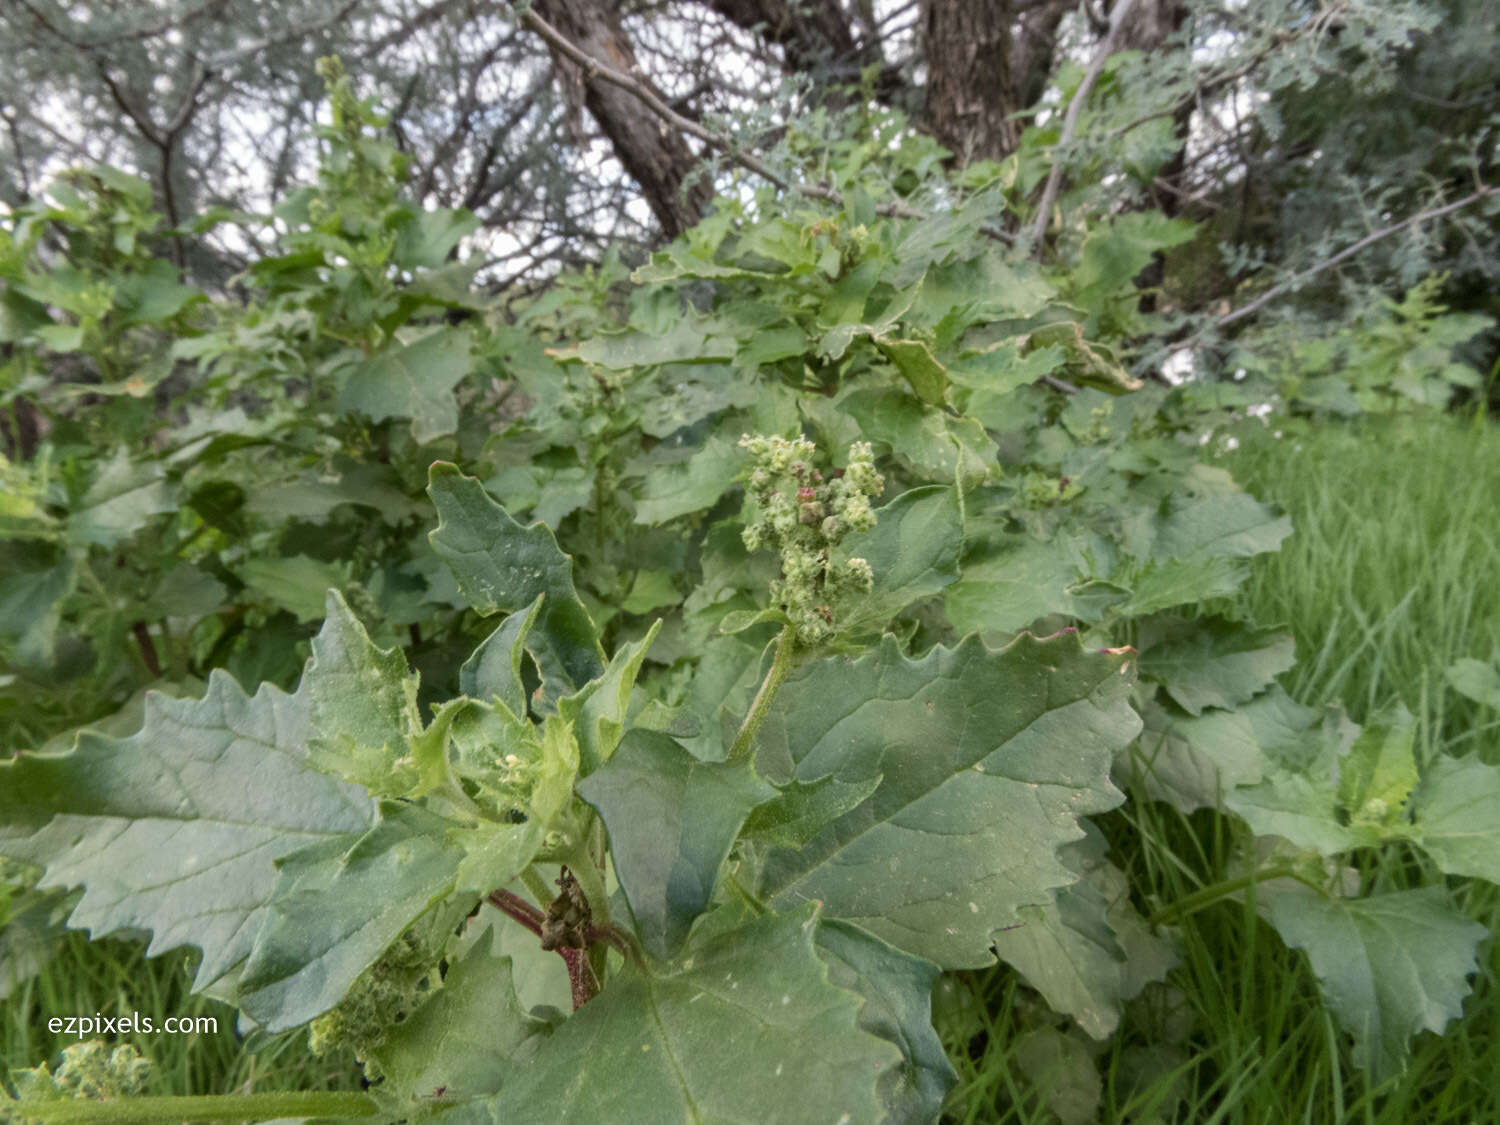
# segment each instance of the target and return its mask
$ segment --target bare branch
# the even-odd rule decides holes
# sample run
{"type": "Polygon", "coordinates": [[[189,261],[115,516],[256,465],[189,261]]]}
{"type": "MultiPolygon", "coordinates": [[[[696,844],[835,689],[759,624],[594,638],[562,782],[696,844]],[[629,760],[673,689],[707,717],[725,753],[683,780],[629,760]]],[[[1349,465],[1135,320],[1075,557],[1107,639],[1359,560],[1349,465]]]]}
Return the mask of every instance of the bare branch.
{"type": "MultiPolygon", "coordinates": [[[[649,110],[677,130],[695,138],[729,157],[733,162],[763,178],[782,190],[843,207],[844,201],[840,193],[829,187],[793,182],[774,170],[758,157],[742,148],[730,138],[712,131],[674,111],[650,89],[634,77],[611,67],[580,49],[534,11],[521,12],[520,19],[566,58],[583,69],[585,74],[619,87],[638,99],[649,110]]],[[[876,212],[887,217],[921,220],[928,217],[926,213],[901,203],[892,202],[879,205],[876,212]]],[[[989,226],[981,228],[988,236],[1009,242],[1014,240],[1007,232],[989,226]]],[[[1124,0],[1127,8],[1132,0],[1124,0]]]]}
{"type": "Polygon", "coordinates": [[[1079,118],[1090,93],[1114,49],[1114,44],[1135,0],[1120,0],[1112,14],[1109,30],[1101,43],[1068,107],[1061,136],[1054,150],[1054,158],[1044,189],[1030,238],[1032,254],[1040,259],[1044,246],[1044,238],[1052,209],[1057,197],[1064,169],[1064,159],[1076,135],[1079,118]]]}
{"type": "Polygon", "coordinates": [[[1216,323],[1215,327],[1225,327],[1257,311],[1284,291],[1297,286],[1346,260],[1367,247],[1390,236],[1415,225],[1450,214],[1495,194],[1500,188],[1482,185],[1478,190],[1455,202],[1415,214],[1403,220],[1372,233],[1330,258],[1273,287],[1248,304],[1221,317],[1216,323]]]}

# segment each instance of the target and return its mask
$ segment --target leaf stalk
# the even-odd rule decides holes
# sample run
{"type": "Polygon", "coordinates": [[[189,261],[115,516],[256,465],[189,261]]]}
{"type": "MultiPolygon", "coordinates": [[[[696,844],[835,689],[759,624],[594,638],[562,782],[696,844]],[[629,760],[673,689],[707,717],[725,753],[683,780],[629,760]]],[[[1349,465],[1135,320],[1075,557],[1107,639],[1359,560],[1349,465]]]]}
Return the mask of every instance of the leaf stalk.
{"type": "Polygon", "coordinates": [[[756,694],[727,755],[728,761],[737,761],[748,757],[752,751],[754,737],[769,711],[772,702],[781,685],[795,666],[797,645],[794,627],[789,624],[784,626],[778,637],[771,667],[756,694]]]}

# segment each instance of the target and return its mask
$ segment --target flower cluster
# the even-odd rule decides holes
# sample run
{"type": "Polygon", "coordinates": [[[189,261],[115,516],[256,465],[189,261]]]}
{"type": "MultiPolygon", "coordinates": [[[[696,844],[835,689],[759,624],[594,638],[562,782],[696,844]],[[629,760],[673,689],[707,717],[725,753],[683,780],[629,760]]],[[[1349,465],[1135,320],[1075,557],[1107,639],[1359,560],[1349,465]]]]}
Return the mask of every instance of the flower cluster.
{"type": "MultiPolygon", "coordinates": [[[[12,1077],[22,1101],[48,1101],[68,1098],[85,1099],[113,1098],[139,1094],[144,1087],[153,1066],[132,1044],[121,1044],[111,1049],[103,1040],[90,1040],[65,1047],[58,1068],[54,1074],[45,1063],[38,1067],[14,1072],[12,1077]]],[[[5,1117],[4,1107],[0,1105],[0,1119],[5,1117]]]]}
{"type": "Polygon", "coordinates": [[[815,447],[808,439],[745,434],[739,443],[756,461],[748,482],[756,507],[755,516],[743,532],[744,543],[749,550],[775,549],[781,557],[782,576],[772,584],[771,599],[789,616],[800,642],[818,645],[834,635],[839,600],[872,589],[873,572],[864,558],[832,559],[833,550],[850,531],[867,531],[877,522],[869,500],[884,489],[884,478],[875,470],[869,442],[853,443],[846,468],[825,474],[812,465],[815,447]]]}
{"type": "Polygon", "coordinates": [[[385,1041],[391,1029],[411,1015],[427,999],[436,982],[435,958],[420,939],[408,931],[362,974],[338,1006],[313,1021],[309,1027],[309,1047],[316,1056],[347,1046],[364,1066],[366,1077],[373,1081],[382,1073],[373,1054],[385,1041]]]}

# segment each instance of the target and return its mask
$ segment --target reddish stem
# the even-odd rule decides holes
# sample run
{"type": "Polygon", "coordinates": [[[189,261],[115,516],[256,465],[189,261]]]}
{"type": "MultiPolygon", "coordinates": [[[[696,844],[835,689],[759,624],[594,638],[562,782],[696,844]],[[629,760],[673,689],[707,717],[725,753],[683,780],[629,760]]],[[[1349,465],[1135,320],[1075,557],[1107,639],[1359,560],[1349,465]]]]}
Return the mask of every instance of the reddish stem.
{"type": "Polygon", "coordinates": [[[487,897],[487,902],[540,938],[544,914],[528,902],[511,892],[503,889],[492,891],[487,897]]]}
{"type": "Polygon", "coordinates": [[[140,649],[144,661],[153,678],[160,678],[162,670],[154,644],[147,625],[144,621],[136,621],[132,627],[132,631],[140,649]]]}
{"type": "Polygon", "coordinates": [[[575,1012],[596,995],[600,989],[586,950],[562,945],[557,951],[566,963],[570,985],[573,1008],[575,1012]]]}

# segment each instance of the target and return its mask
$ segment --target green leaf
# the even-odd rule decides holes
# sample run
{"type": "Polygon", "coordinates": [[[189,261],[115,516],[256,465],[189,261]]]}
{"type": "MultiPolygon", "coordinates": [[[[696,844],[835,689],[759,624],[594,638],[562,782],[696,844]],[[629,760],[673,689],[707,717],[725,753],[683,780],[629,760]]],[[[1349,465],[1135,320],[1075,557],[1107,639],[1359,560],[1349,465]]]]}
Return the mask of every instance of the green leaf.
{"type": "Polygon", "coordinates": [[[548,1121],[564,1125],[595,1125],[600,1121],[639,1121],[662,1125],[714,1121],[776,1121],[787,1125],[873,1122],[880,1119],[877,1078],[902,1060],[895,1046],[858,1028],[860,999],[829,982],[827,968],[814,949],[817,909],[811,904],[784,914],[771,914],[689,949],[678,963],[657,975],[628,967],[607,988],[560,1026],[519,1075],[487,1104],[494,1123],[531,1120],[542,1105],[548,1121]]]}
{"type": "Polygon", "coordinates": [[[1088,621],[1098,621],[1105,606],[1125,598],[1125,592],[1112,589],[1102,601],[1080,573],[1081,556],[1076,545],[1062,537],[1046,542],[1022,538],[1008,539],[994,555],[966,564],[961,577],[944,591],[945,610],[950,621],[959,632],[1015,632],[1050,614],[1060,614],[1088,621]]]}
{"type": "Polygon", "coordinates": [[[1129,599],[1117,610],[1124,617],[1138,617],[1175,607],[1233,595],[1247,576],[1244,566],[1232,559],[1199,554],[1188,559],[1150,557],[1124,581],[1130,592],[1129,599]]]}
{"type": "Polygon", "coordinates": [[[309,768],[304,758],[311,733],[307,702],[267,686],[248,698],[228,674],[215,670],[201,701],[148,696],[143,729],[129,738],[117,739],[85,732],[67,755],[24,755],[0,765],[0,853],[45,867],[42,887],[85,887],[69,924],[102,935],[128,929],[152,932],[151,956],[188,943],[203,950],[194,988],[227,992],[250,952],[278,878],[274,861],[310,844],[364,830],[374,821],[374,804],[359,788],[309,768]]]}
{"type": "Polygon", "coordinates": [[[1292,530],[1290,518],[1275,516],[1271,509],[1247,493],[1196,499],[1174,497],[1167,515],[1161,525],[1151,554],[1187,560],[1200,553],[1215,558],[1242,558],[1276,550],[1292,530]]]}
{"type": "Polygon", "coordinates": [[[924,1125],[937,1119],[947,1094],[958,1078],[932,1025],[932,993],[940,972],[935,964],[910,956],[857,927],[841,922],[826,922],[817,928],[817,948],[828,965],[831,982],[861,996],[865,1002],[859,1017],[859,1028],[898,1046],[904,1059],[881,1075],[879,1089],[886,1125],[924,1125]]]}
{"type": "Polygon", "coordinates": [[[444,327],[435,328],[409,344],[394,346],[358,364],[349,375],[340,395],[339,409],[361,413],[377,421],[392,417],[410,418],[412,438],[420,445],[456,431],[458,419],[457,404],[451,391],[473,369],[471,332],[465,327],[444,327]]]}
{"type": "Polygon", "coordinates": [[[594,771],[614,753],[624,731],[631,695],[644,660],[661,627],[658,620],[641,640],[622,645],[599,677],[592,680],[577,692],[558,699],[558,712],[561,718],[572,723],[580,751],[580,770],[585,775],[594,771]]]}
{"type": "Polygon", "coordinates": [[[414,921],[450,892],[463,849],[447,839],[452,823],[410,803],[382,803],[380,822],[365,832],[325,841],[280,858],[277,885],[265,920],[238,987],[237,1002],[244,1012],[272,1032],[305,1023],[336,1005],[358,978],[414,921]]]}
{"type": "Polygon", "coordinates": [[[428,490],[439,512],[440,525],[428,535],[435,551],[447,562],[465,596],[480,615],[521,610],[545,593],[546,597],[531,647],[550,695],[574,690],[600,674],[605,667],[595,628],[573,585],[571,559],[559,549],[551,531],[539,523],[524,528],[488,496],[477,479],[463,475],[453,464],[438,462],[432,465],[428,490]]]}
{"type": "Polygon", "coordinates": [[[840,817],[858,806],[873,794],[882,781],[882,775],[848,783],[830,775],[808,784],[793,780],[777,788],[775,797],[757,807],[746,820],[741,836],[785,848],[800,849],[840,817]]]}
{"type": "Polygon", "coordinates": [[[1479,970],[1474,949],[1487,935],[1486,929],[1457,911],[1443,887],[1429,887],[1356,899],[1330,898],[1298,884],[1276,891],[1266,907],[1272,924],[1290,948],[1306,950],[1328,1005],[1343,1028],[1355,1038],[1354,1059],[1378,1083],[1404,1069],[1411,1037],[1423,1028],[1440,1034],[1450,1019],[1461,1017],[1464,997],[1470,992],[1466,977],[1479,970]]]}
{"type": "Polygon", "coordinates": [[[851,533],[838,548],[837,558],[864,558],[871,564],[874,580],[871,592],[855,601],[842,613],[841,628],[853,630],[869,626],[882,627],[911,603],[938,593],[958,578],[958,559],[963,540],[963,521],[959,495],[953,487],[935,485],[909,490],[876,511],[877,523],[868,531],[851,533]]]}
{"type": "Polygon", "coordinates": [[[893,637],[857,660],[821,659],[792,673],[759,731],[757,765],[771,780],[810,783],[831,775],[849,783],[885,775],[875,794],[799,850],[777,849],[766,860],[761,888],[778,908],[809,899],[823,901],[830,915],[855,922],[900,947],[949,968],[989,965],[991,935],[1018,920],[1020,907],[1050,903],[1052,890],[1077,877],[1058,858],[1056,848],[1083,835],[1077,817],[1114,807],[1123,799],[1107,777],[1112,758],[1135,736],[1141,723],[1124,699],[1130,683],[1128,660],[1119,654],[1084,654],[1075,635],[1062,634],[1041,641],[1026,634],[994,653],[972,636],[953,649],[935,648],[919,660],[905,658],[893,637]]]}
{"type": "Polygon", "coordinates": [[[644,947],[661,960],[672,956],[685,940],[693,920],[709,906],[723,864],[750,810],[777,795],[773,788],[755,776],[748,761],[704,764],[666,734],[640,729],[629,731],[609,761],[579,783],[578,794],[598,810],[609,832],[612,860],[644,947]]]}
{"type": "Polygon", "coordinates": [[[676,586],[673,573],[665,570],[639,570],[636,575],[620,607],[627,613],[642,615],[654,610],[679,604],[683,599],[676,586]]]}
{"type": "Polygon", "coordinates": [[[1230,709],[1255,697],[1295,663],[1295,645],[1291,634],[1273,630],[1256,630],[1217,617],[1187,621],[1169,621],[1142,631],[1140,667],[1141,677],[1161,681],[1168,695],[1192,716],[1201,715],[1206,708],[1230,709]]]}
{"type": "Polygon", "coordinates": [[[920,401],[939,407],[945,403],[948,384],[948,372],[934,356],[928,345],[920,340],[895,339],[886,337],[876,337],[875,344],[906,380],[920,401]]]}
{"type": "Polygon", "coordinates": [[[1261,782],[1269,765],[1249,716],[1242,711],[1209,711],[1198,717],[1178,715],[1153,700],[1142,708],[1144,728],[1139,742],[1120,763],[1124,776],[1142,787],[1149,799],[1166,801],[1185,814],[1204,807],[1219,808],[1226,793],[1261,782]]]}
{"type": "Polygon", "coordinates": [[[1477,755],[1461,759],[1439,754],[1428,766],[1412,799],[1415,823],[1412,836],[1446,874],[1476,876],[1500,885],[1500,766],[1484,763],[1477,755]]]}
{"type": "Polygon", "coordinates": [[[689,316],[678,321],[668,332],[658,335],[634,332],[614,335],[599,335],[578,345],[574,351],[584,362],[608,369],[616,370],[670,363],[685,363],[732,359],[736,350],[735,339],[724,331],[728,327],[712,319],[689,316]]]}
{"type": "Polygon", "coordinates": [[[451,251],[466,237],[479,227],[480,219],[468,211],[440,208],[435,210],[419,212],[414,219],[400,228],[393,257],[405,269],[436,269],[446,262],[451,251]]]}
{"type": "Polygon", "coordinates": [[[1171,943],[1153,932],[1131,906],[1129,879],[1106,859],[1107,845],[1098,830],[1090,825],[1086,839],[1062,847],[1060,857],[1079,877],[1079,881],[1057,889],[1053,903],[1021,909],[1022,923],[994,935],[994,950],[1001,959],[1018,970],[1054,1011],[1072,1016],[1082,1030],[1099,1041],[1107,1038],[1117,1029],[1125,1002],[1133,998],[1148,982],[1163,979],[1178,959],[1171,943]]]}
{"type": "Polygon", "coordinates": [[[459,678],[460,691],[467,696],[484,702],[496,697],[519,719],[527,715],[527,703],[522,671],[526,640],[541,610],[544,596],[540,594],[527,608],[510,614],[475,650],[460,669],[459,678]]]}
{"type": "Polygon", "coordinates": [[[311,645],[312,653],[298,689],[298,698],[306,700],[313,734],[309,743],[309,763],[381,795],[407,796],[418,780],[396,765],[408,752],[408,739],[419,731],[421,725],[416,703],[417,677],[410,675],[405,657],[398,648],[378,649],[337,590],[327,591],[326,620],[311,645]]]}
{"type": "Polygon", "coordinates": [[[1395,825],[1403,812],[1407,799],[1419,779],[1414,753],[1415,721],[1402,704],[1398,706],[1388,722],[1367,726],[1356,740],[1346,760],[1340,763],[1338,782],[1338,801],[1354,824],[1395,825]]]}
{"type": "Polygon", "coordinates": [[[1083,1125],[1097,1120],[1103,1093],[1103,1083],[1088,1044],[1074,1033],[1065,1032],[1049,1027],[1040,1027],[1022,1034],[1013,1045],[1014,1065],[1026,1082],[1040,1094],[1042,1103],[1062,1125],[1083,1125]]]}
{"type": "Polygon", "coordinates": [[[1259,784],[1234,790],[1225,796],[1225,805],[1244,820],[1257,835],[1280,836],[1298,847],[1331,856],[1379,841],[1378,835],[1355,830],[1338,820],[1337,800],[1332,772],[1320,770],[1304,773],[1278,767],[1271,770],[1259,784]]]}
{"type": "Polygon", "coordinates": [[[744,458],[733,442],[715,433],[686,461],[652,468],[636,504],[635,519],[637,523],[650,525],[659,524],[680,516],[712,507],[746,467],[744,458]]]}
{"type": "Polygon", "coordinates": [[[160,463],[147,461],[133,462],[125,448],[121,447],[101,469],[97,477],[70,514],[68,522],[68,537],[74,543],[112,548],[145,526],[153,516],[175,509],[175,495],[165,478],[165,469],[160,463]]]}
{"type": "Polygon", "coordinates": [[[350,582],[351,573],[350,564],[328,562],[303,555],[282,557],[252,557],[239,567],[238,576],[252,589],[269,599],[272,603],[293,613],[299,622],[317,621],[324,616],[326,597],[329,590],[342,588],[350,582]]]}
{"type": "Polygon", "coordinates": [[[966,488],[989,477],[997,461],[997,447],[974,419],[952,417],[944,411],[927,406],[905,391],[870,389],[853,390],[834,403],[838,411],[858,424],[860,434],[909,462],[921,480],[948,484],[961,477],[966,488]]]}
{"type": "Polygon", "coordinates": [[[1496,710],[1500,710],[1500,668],[1494,663],[1488,663],[1473,659],[1466,658],[1457,661],[1446,670],[1446,679],[1452,688],[1470,699],[1496,710]]]}
{"type": "Polygon", "coordinates": [[[372,1092],[394,1110],[414,1115],[427,1109],[440,1089],[445,1100],[461,1101],[497,1093],[525,1064],[526,1057],[550,1034],[550,1025],[527,1014],[516,997],[512,959],[494,954],[495,930],[491,930],[445,973],[441,989],[389,1034],[372,1055],[384,1078],[372,1092]]]}

